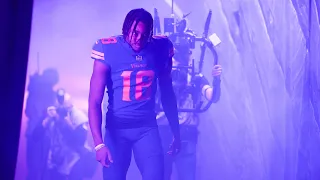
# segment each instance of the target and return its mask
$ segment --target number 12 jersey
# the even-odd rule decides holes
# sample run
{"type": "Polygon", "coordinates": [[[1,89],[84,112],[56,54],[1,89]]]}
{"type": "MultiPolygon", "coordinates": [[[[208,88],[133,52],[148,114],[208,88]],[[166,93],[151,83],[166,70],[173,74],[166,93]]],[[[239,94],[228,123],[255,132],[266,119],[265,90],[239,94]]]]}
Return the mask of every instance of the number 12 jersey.
{"type": "Polygon", "coordinates": [[[107,74],[107,80],[108,106],[108,110],[106,118],[107,122],[106,123],[107,127],[124,128],[130,128],[148,126],[156,126],[155,111],[155,96],[157,89],[157,79],[167,64],[170,64],[170,62],[173,50],[173,46],[169,39],[165,37],[155,37],[138,53],[132,50],[131,46],[125,41],[122,35],[113,37],[99,39],[93,46],[91,54],[91,58],[95,60],[100,61],[109,67],[109,74],[107,74]]]}

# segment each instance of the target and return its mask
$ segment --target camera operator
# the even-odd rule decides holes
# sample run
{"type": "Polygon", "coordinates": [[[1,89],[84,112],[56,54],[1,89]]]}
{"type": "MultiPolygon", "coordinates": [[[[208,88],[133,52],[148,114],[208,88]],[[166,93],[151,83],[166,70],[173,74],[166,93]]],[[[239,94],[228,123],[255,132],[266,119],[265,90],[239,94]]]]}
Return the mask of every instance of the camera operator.
{"type": "MultiPolygon", "coordinates": [[[[198,114],[193,112],[179,112],[179,117],[182,146],[180,151],[177,155],[171,152],[167,152],[173,138],[166,118],[163,112],[157,114],[159,130],[162,139],[162,143],[165,153],[165,180],[170,180],[171,178],[173,162],[175,163],[178,177],[179,180],[196,180],[196,148],[198,137],[198,128],[199,121],[198,114]]],[[[175,55],[173,59],[173,63],[172,76],[179,108],[183,108],[192,109],[194,106],[194,97],[191,96],[197,94],[208,100],[212,100],[214,104],[219,101],[220,95],[220,80],[219,76],[221,75],[222,69],[220,65],[214,65],[212,68],[213,83],[209,83],[207,79],[201,74],[196,74],[193,78],[189,69],[183,68],[176,68],[173,66],[183,67],[190,66],[191,60],[191,52],[189,48],[183,47],[175,47],[175,55]]]]}
{"type": "Polygon", "coordinates": [[[46,142],[43,149],[47,155],[46,170],[41,177],[46,180],[51,180],[80,179],[79,177],[84,176],[84,172],[92,168],[84,169],[74,169],[75,165],[79,163],[82,157],[88,159],[86,156],[92,155],[92,162],[95,162],[93,154],[90,149],[86,146],[87,140],[87,135],[88,119],[85,113],[73,106],[70,96],[65,93],[63,89],[59,89],[57,92],[57,103],[53,106],[47,107],[47,115],[42,122],[37,128],[34,133],[34,138],[46,142]]]}
{"type": "Polygon", "coordinates": [[[26,96],[27,96],[26,101],[25,114],[27,119],[26,136],[26,155],[27,175],[26,180],[41,180],[41,169],[44,169],[44,163],[45,155],[43,155],[41,150],[44,144],[40,141],[34,141],[32,135],[35,129],[41,122],[46,114],[47,107],[55,103],[56,98],[56,94],[54,90],[54,86],[59,82],[59,74],[57,69],[51,68],[45,68],[42,73],[38,72],[35,73],[30,76],[26,96]]]}

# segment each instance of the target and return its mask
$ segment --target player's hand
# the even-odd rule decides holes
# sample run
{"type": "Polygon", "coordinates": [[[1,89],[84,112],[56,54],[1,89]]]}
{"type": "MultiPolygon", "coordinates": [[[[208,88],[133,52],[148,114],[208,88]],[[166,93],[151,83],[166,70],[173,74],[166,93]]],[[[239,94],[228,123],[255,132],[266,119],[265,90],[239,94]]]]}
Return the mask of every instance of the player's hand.
{"type": "Polygon", "coordinates": [[[167,153],[170,155],[175,155],[179,153],[181,148],[181,141],[178,137],[178,139],[175,138],[169,148],[169,151],[167,153]]]}
{"type": "Polygon", "coordinates": [[[103,166],[108,168],[109,167],[111,163],[113,163],[112,157],[109,149],[106,146],[102,148],[97,151],[96,152],[96,157],[97,161],[101,163],[102,166],[103,164],[103,166]]]}
{"type": "Polygon", "coordinates": [[[212,75],[213,77],[217,77],[221,75],[222,71],[222,69],[221,65],[214,65],[212,69],[212,75]]]}

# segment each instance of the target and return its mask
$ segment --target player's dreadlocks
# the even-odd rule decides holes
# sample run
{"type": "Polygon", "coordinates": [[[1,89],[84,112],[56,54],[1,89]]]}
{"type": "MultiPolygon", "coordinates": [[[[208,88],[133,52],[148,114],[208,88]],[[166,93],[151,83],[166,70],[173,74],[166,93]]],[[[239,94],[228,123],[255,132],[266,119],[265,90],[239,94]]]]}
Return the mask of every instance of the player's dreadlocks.
{"type": "Polygon", "coordinates": [[[149,12],[142,8],[138,8],[140,9],[134,9],[132,10],[127,14],[123,24],[122,32],[125,38],[128,36],[130,29],[131,28],[133,23],[136,21],[134,29],[136,29],[136,27],[139,22],[143,22],[148,30],[149,34],[148,33],[149,37],[148,38],[152,37],[153,33],[153,20],[152,16],[149,12]]]}

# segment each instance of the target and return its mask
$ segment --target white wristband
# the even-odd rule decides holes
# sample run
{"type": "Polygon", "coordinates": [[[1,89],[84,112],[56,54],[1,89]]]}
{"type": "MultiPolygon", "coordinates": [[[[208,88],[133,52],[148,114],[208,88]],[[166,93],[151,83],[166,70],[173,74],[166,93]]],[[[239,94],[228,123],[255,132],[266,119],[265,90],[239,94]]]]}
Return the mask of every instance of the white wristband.
{"type": "Polygon", "coordinates": [[[100,150],[101,148],[105,147],[105,144],[97,144],[99,145],[95,146],[94,150],[95,148],[95,152],[96,151],[100,150]]]}

